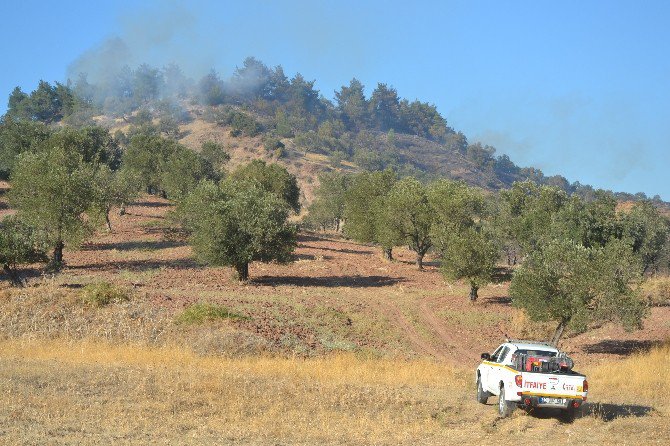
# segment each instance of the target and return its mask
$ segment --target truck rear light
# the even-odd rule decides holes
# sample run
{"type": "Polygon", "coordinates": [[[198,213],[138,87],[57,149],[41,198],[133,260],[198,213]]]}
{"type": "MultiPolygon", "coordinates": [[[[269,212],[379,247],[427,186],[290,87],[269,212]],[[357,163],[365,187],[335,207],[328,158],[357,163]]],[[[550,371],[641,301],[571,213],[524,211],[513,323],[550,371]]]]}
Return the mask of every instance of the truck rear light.
{"type": "Polygon", "coordinates": [[[583,390],[584,392],[588,392],[588,382],[589,381],[585,380],[583,382],[583,390]]]}
{"type": "Polygon", "coordinates": [[[530,398],[525,398],[524,403],[526,406],[530,406],[531,405],[531,401],[530,398]]]}
{"type": "Polygon", "coordinates": [[[580,402],[578,401],[574,401],[572,404],[572,405],[574,408],[578,408],[580,406],[580,402]]]}
{"type": "Polygon", "coordinates": [[[515,382],[518,387],[522,387],[522,375],[516,375],[515,378],[515,382]]]}

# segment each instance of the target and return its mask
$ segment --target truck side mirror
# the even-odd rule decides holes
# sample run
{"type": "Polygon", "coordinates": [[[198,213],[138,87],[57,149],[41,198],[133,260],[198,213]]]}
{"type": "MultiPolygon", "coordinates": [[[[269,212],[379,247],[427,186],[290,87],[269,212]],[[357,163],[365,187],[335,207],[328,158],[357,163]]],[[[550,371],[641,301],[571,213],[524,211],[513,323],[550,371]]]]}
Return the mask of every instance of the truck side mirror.
{"type": "Polygon", "coordinates": [[[491,357],[489,353],[482,353],[481,355],[481,359],[483,360],[487,360],[487,361],[491,359],[491,357]]]}

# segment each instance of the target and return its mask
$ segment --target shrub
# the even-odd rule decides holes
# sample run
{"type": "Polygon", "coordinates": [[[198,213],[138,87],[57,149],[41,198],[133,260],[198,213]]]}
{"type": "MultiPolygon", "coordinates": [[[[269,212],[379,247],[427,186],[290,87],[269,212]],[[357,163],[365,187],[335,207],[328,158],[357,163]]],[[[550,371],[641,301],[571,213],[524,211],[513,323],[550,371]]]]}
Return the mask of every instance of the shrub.
{"type": "Polygon", "coordinates": [[[108,282],[100,282],[91,284],[84,287],[81,296],[84,303],[94,306],[99,307],[105,306],[111,303],[118,303],[125,302],[130,300],[130,296],[128,292],[113,285],[108,282]]]}
{"type": "Polygon", "coordinates": [[[273,151],[277,149],[284,149],[285,147],[284,143],[278,138],[274,137],[268,137],[263,142],[265,149],[269,152],[273,151]]]}
{"type": "Polygon", "coordinates": [[[648,279],[644,282],[641,288],[642,292],[642,296],[646,298],[651,306],[670,306],[670,277],[656,277],[648,279]]]}
{"type": "Polygon", "coordinates": [[[246,319],[246,317],[233,313],[227,308],[217,304],[207,303],[197,303],[189,306],[175,318],[175,323],[180,324],[199,324],[208,321],[219,319],[246,319]]]}

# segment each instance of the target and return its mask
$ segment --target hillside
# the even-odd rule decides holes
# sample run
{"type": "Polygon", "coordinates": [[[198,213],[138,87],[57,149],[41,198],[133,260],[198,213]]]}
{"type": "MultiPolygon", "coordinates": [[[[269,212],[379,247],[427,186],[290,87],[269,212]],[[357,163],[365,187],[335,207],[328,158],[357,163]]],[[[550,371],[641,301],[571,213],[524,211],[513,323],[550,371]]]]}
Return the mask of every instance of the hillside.
{"type": "MultiPolygon", "coordinates": [[[[264,141],[267,137],[266,132],[253,137],[242,135],[230,136],[233,128],[229,125],[209,121],[203,118],[206,107],[182,104],[188,115],[179,127],[178,141],[197,152],[204,142],[211,141],[222,144],[231,157],[228,167],[232,169],[239,165],[254,159],[260,159],[281,164],[298,178],[304,201],[307,205],[312,201],[314,189],[318,184],[318,173],[335,169],[354,172],[366,169],[352,160],[334,160],[326,154],[307,150],[300,146],[295,137],[280,138],[285,147],[280,155],[264,147],[264,141]]],[[[397,151],[398,164],[409,173],[426,178],[444,177],[464,181],[468,184],[490,190],[497,190],[509,187],[515,181],[524,180],[521,175],[500,175],[480,169],[460,151],[447,149],[444,145],[416,135],[396,134],[394,138],[394,146],[397,151]]],[[[94,118],[96,123],[108,129],[113,134],[117,131],[128,132],[130,126],[126,120],[102,115],[94,118]]],[[[386,143],[387,135],[381,132],[373,132],[374,142],[383,150],[382,146],[386,143]]],[[[160,123],[156,118],[154,124],[160,123]]]]}
{"type": "Polygon", "coordinates": [[[173,206],[166,200],[147,195],[129,207],[127,216],[113,216],[113,233],[100,233],[79,250],[65,251],[66,269],[58,276],[40,275],[38,269],[28,269],[29,287],[22,289],[0,288],[0,389],[6,397],[0,412],[0,441],[20,438],[33,444],[48,441],[88,444],[110,442],[301,444],[497,444],[503,439],[535,438],[564,432],[575,443],[610,444],[614,433],[620,443],[632,442],[641,435],[660,440],[668,437],[667,347],[654,349],[670,336],[670,307],[653,307],[641,330],[629,333],[607,323],[579,336],[569,335],[561,345],[576,359],[578,369],[589,374],[592,391],[576,422],[565,426],[555,412],[527,415],[520,411],[507,421],[496,417],[494,397],[486,407],[475,403],[471,375],[482,351],[492,351],[506,333],[518,337],[543,337],[554,328],[531,322],[509,303],[507,270],[500,268],[497,282],[480,290],[480,301],[469,303],[465,284],[444,282],[435,262],[427,261],[425,271],[416,271],[409,251],[399,249],[394,263],[383,260],[377,248],[318,233],[301,233],[294,263],[286,265],[253,263],[250,282],[239,284],[229,268],[202,267],[193,261],[191,249],[166,215],[173,206]],[[98,307],[82,300],[86,285],[105,281],[122,291],[130,299],[98,307]],[[196,318],[191,311],[199,302],[227,309],[222,317],[196,318]]]}
{"type": "MultiPolygon", "coordinates": [[[[39,122],[52,126],[82,127],[97,124],[116,132],[152,122],[168,137],[176,137],[196,150],[204,140],[220,141],[235,155],[234,162],[248,158],[278,158],[300,176],[307,203],[311,198],[311,185],[317,172],[329,168],[380,170],[390,167],[401,175],[429,179],[440,177],[456,179],[491,190],[506,188],[516,181],[531,180],[537,183],[555,186],[589,200],[595,198],[596,190],[587,184],[571,183],[561,175],[547,176],[538,168],[517,166],[507,155],[497,154],[495,147],[468,140],[467,136],[450,126],[433,103],[402,98],[393,87],[381,82],[367,95],[363,84],[355,78],[335,92],[332,101],[314,88],[315,80],[306,80],[299,72],[289,79],[281,66],[271,68],[250,56],[225,80],[213,71],[197,80],[187,78],[178,66],[172,65],[160,69],[144,64],[137,67],[110,67],[111,72],[91,84],[85,72],[77,73],[66,84],[41,81],[34,91],[25,94],[18,86],[9,94],[8,109],[2,120],[39,122]],[[285,147],[278,152],[276,145],[279,140],[285,147]]],[[[7,177],[13,157],[28,147],[16,147],[16,137],[7,135],[7,147],[0,141],[0,176],[7,177]]],[[[614,192],[618,199],[636,201],[648,198],[644,193],[614,192]]],[[[664,205],[659,196],[654,196],[654,202],[664,205]]]]}
{"type": "MultiPolygon", "coordinates": [[[[229,268],[202,267],[193,260],[191,249],[165,216],[172,204],[148,195],[128,208],[127,216],[114,216],[112,234],[100,233],[78,251],[65,251],[66,270],[58,276],[31,277],[31,286],[21,291],[5,288],[1,305],[0,336],[13,338],[28,335],[85,338],[92,337],[124,342],[135,341],[157,345],[181,343],[202,353],[240,354],[265,352],[288,353],[310,356],[336,351],[353,351],[379,356],[427,357],[474,366],[481,351],[492,349],[506,333],[515,337],[546,337],[553,327],[529,322],[521,311],[512,307],[507,293],[508,272],[501,268],[497,282],[482,289],[476,305],[467,301],[467,285],[446,283],[434,262],[427,261],[425,271],[416,271],[410,250],[398,249],[396,262],[383,261],[377,248],[315,233],[301,233],[294,263],[284,265],[253,263],[250,273],[253,280],[240,285],[229,268]],[[131,301],[95,310],[81,303],[79,296],[84,285],[106,281],[128,292],[131,301]],[[199,301],[221,305],[241,317],[209,324],[182,326],[171,322],[183,311],[199,301]]],[[[567,339],[563,346],[583,364],[619,356],[670,338],[670,307],[653,307],[643,330],[627,333],[620,327],[607,325],[567,339]]]]}

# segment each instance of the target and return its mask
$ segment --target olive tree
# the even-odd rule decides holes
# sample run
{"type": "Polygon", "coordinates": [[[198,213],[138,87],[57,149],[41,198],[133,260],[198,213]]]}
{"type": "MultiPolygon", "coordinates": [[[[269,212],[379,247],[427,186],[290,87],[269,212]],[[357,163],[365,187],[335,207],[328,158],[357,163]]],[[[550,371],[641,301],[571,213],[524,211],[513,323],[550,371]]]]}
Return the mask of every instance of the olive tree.
{"type": "Polygon", "coordinates": [[[434,213],[430,205],[426,188],[416,179],[409,177],[401,180],[394,184],[387,197],[382,215],[382,224],[391,231],[399,235],[400,240],[408,245],[416,254],[416,264],[419,269],[423,269],[423,258],[433,244],[431,236],[431,231],[434,218],[434,213]]]}
{"type": "Polygon", "coordinates": [[[294,212],[298,213],[301,209],[300,198],[300,190],[295,176],[287,171],[283,166],[275,163],[268,164],[264,161],[260,160],[255,160],[245,165],[241,166],[231,173],[231,178],[235,181],[241,184],[246,184],[259,186],[266,191],[275,195],[286,202],[294,212]]]}
{"type": "Polygon", "coordinates": [[[292,260],[292,254],[296,245],[296,227],[288,222],[290,208],[285,201],[257,184],[243,183],[227,180],[218,185],[210,181],[204,181],[181,203],[179,212],[190,235],[190,242],[197,257],[206,264],[218,266],[232,266],[237,272],[239,280],[247,280],[249,275],[249,263],[253,261],[268,262],[272,261],[285,262],[292,260]]]}
{"type": "Polygon", "coordinates": [[[15,216],[9,216],[0,221],[0,263],[7,276],[13,285],[18,286],[23,286],[24,282],[19,273],[18,265],[47,261],[48,259],[44,250],[44,243],[38,232],[15,216]]]}
{"type": "Polygon", "coordinates": [[[567,327],[579,332],[586,330],[590,324],[616,320],[629,329],[639,327],[646,310],[645,304],[634,292],[635,286],[641,279],[641,266],[630,245],[620,240],[614,240],[604,247],[586,247],[568,240],[554,240],[539,250],[533,252],[515,272],[510,287],[510,295],[515,306],[525,309],[531,319],[541,321],[556,321],[557,326],[551,341],[556,345],[567,327]]]}
{"type": "Polygon", "coordinates": [[[53,250],[52,265],[58,269],[63,262],[63,249],[66,242],[75,244],[81,241],[89,229],[89,225],[83,214],[92,206],[96,197],[95,179],[96,169],[93,164],[85,162],[81,154],[68,144],[69,139],[61,139],[57,133],[45,141],[42,149],[35,153],[25,153],[20,155],[10,178],[12,188],[10,192],[10,202],[18,211],[19,217],[28,224],[44,234],[53,250]]]}
{"type": "Polygon", "coordinates": [[[470,286],[469,299],[474,302],[478,297],[478,289],[492,281],[496,261],[499,257],[499,251],[493,240],[487,233],[476,227],[469,227],[456,232],[452,233],[448,240],[444,240],[441,252],[442,263],[441,268],[445,277],[451,280],[466,280],[470,286]]]}
{"type": "Polygon", "coordinates": [[[402,242],[400,235],[395,228],[387,225],[383,217],[385,212],[387,196],[397,180],[396,174],[390,170],[371,172],[362,172],[353,176],[350,181],[344,197],[344,204],[343,217],[346,222],[343,231],[349,237],[363,243],[376,243],[380,245],[387,260],[392,260],[392,248],[402,242]]]}
{"type": "Polygon", "coordinates": [[[349,178],[344,173],[333,171],[335,172],[325,172],[318,175],[319,182],[319,186],[315,192],[315,199],[309,208],[309,219],[313,224],[323,227],[333,226],[338,233],[344,214],[345,196],[349,182],[349,178]]]}

